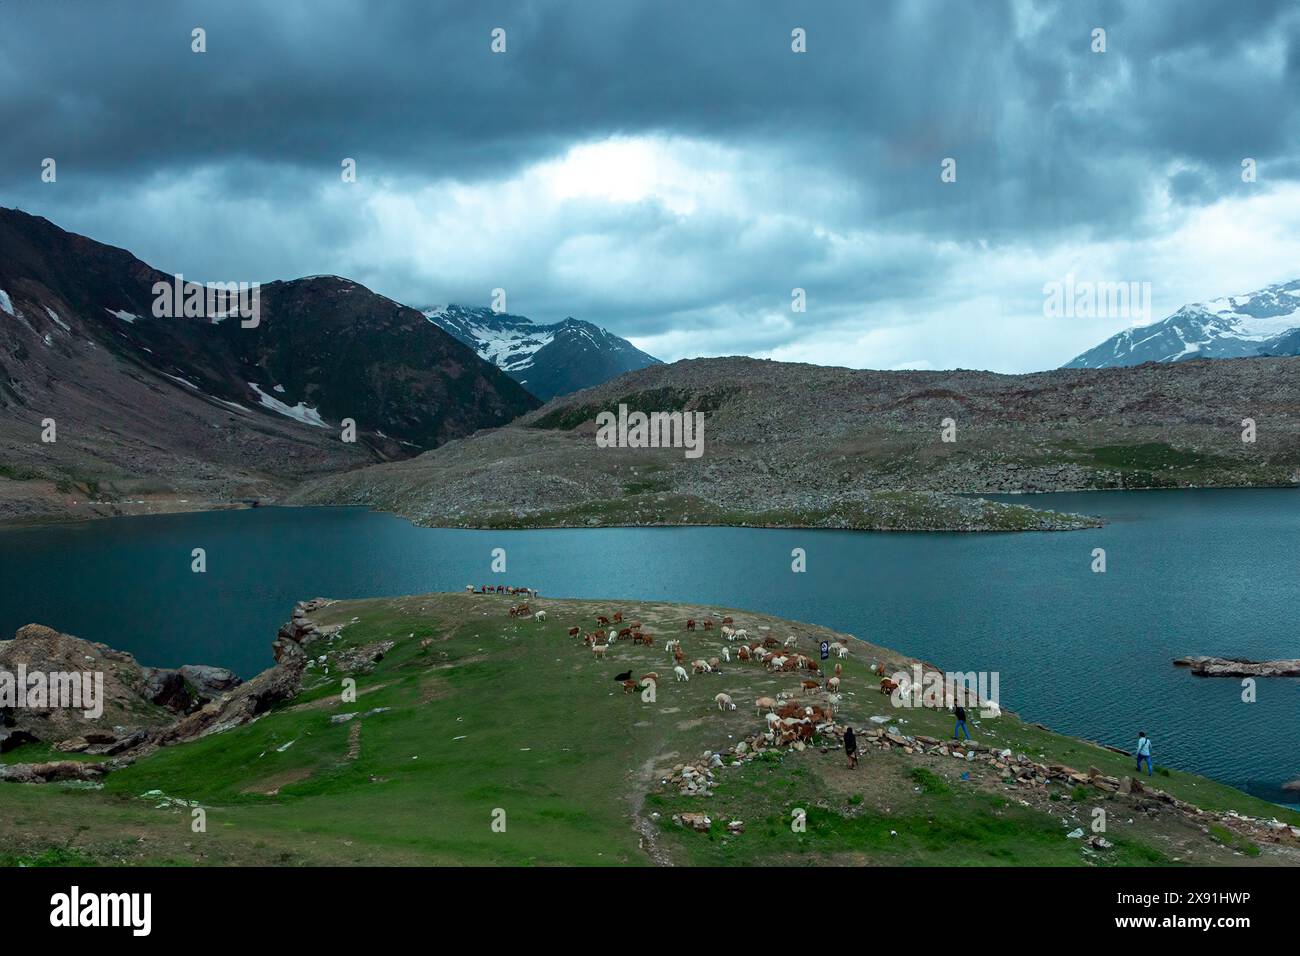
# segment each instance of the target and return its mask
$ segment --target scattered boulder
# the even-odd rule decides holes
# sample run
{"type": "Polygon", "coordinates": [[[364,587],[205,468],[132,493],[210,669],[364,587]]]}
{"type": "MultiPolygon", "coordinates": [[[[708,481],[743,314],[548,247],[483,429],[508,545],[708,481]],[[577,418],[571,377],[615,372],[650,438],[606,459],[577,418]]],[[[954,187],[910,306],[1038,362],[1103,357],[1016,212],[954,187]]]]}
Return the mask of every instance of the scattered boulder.
{"type": "Polygon", "coordinates": [[[365,674],[373,670],[375,664],[383,660],[384,656],[394,647],[396,642],[392,640],[384,640],[360,647],[350,648],[337,655],[335,662],[337,667],[341,672],[349,674],[365,674]]]}
{"type": "Polygon", "coordinates": [[[0,765],[0,781],[23,783],[42,783],[60,781],[95,781],[104,775],[105,768],[95,763],[68,760],[42,763],[32,763],[0,765]]]}
{"type": "Polygon", "coordinates": [[[712,822],[706,814],[694,812],[688,812],[674,816],[674,822],[679,825],[688,827],[698,832],[709,832],[712,822]]]}

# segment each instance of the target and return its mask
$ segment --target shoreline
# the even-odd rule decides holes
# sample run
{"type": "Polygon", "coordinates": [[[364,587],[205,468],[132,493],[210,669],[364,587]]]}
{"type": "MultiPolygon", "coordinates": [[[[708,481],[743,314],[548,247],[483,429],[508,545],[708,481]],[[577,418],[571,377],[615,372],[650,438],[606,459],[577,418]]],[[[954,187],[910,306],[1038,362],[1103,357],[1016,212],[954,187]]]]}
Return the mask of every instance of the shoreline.
{"type": "MultiPolygon", "coordinates": [[[[796,800],[817,799],[845,834],[893,825],[905,839],[860,844],[861,861],[948,864],[991,858],[1020,865],[1293,863],[1300,851],[1300,814],[1213,778],[1162,765],[1154,780],[1132,774],[1131,757],[1105,744],[1048,729],[1009,710],[973,723],[974,742],[955,741],[946,709],[901,706],[877,694],[872,666],[939,668],[891,647],[801,620],[709,604],[534,598],[545,622],[507,617],[515,597],[447,591],[381,598],[300,602],[279,634],[289,661],[306,665],[297,691],[270,708],[236,706],[238,690],[188,719],[198,738],[160,730],[158,744],[92,775],[99,798],[57,780],[76,766],[10,764],[8,780],[51,774],[41,787],[0,787],[0,802],[38,824],[37,835],[0,848],[20,859],[63,837],[64,820],[81,818],[87,801],[108,800],[151,840],[136,849],[131,862],[150,863],[165,840],[173,862],[203,863],[160,807],[218,805],[237,827],[227,833],[221,858],[233,864],[255,861],[267,840],[302,864],[334,862],[311,841],[261,820],[255,807],[290,804],[306,792],[323,800],[322,834],[344,833],[385,863],[437,862],[450,853],[460,862],[500,863],[484,845],[447,831],[440,846],[413,851],[401,839],[427,820],[378,814],[399,794],[420,792],[437,782],[450,818],[482,811],[482,790],[516,786],[518,775],[565,803],[580,791],[620,794],[570,832],[567,816],[548,817],[548,829],[520,832],[536,839],[529,856],[552,862],[645,862],[713,865],[738,853],[732,865],[769,866],[789,850],[758,825],[705,841],[680,821],[704,809],[715,820],[761,821],[773,806],[772,775],[789,782],[796,800]],[[845,640],[847,696],[798,693],[799,674],[736,660],[686,682],[660,681],[657,706],[608,684],[610,670],[663,671],[662,639],[679,635],[702,657],[737,647],[717,631],[685,633],[684,619],[730,615],[756,639],[791,637],[815,661],[819,640],[845,640]],[[810,739],[763,739],[764,724],[747,702],[760,693],[835,709],[810,739]],[[611,662],[596,659],[566,629],[617,609],[647,623],[657,647],[610,642],[611,662]],[[505,737],[535,756],[512,762],[504,776],[490,760],[478,776],[466,777],[465,751],[492,745],[505,726],[505,737]],[[972,821],[989,819],[1001,819],[982,850],[912,835],[933,826],[959,834],[972,821]],[[573,728],[595,726],[630,712],[636,722],[629,752],[573,728]],[[855,726],[869,777],[845,773],[835,745],[842,726],[855,726]],[[1074,842],[1092,807],[1115,807],[1116,817],[1106,840],[1074,842]],[[486,698],[477,688],[540,673],[534,697],[486,698]],[[357,675],[358,697],[342,701],[334,684],[346,672],[357,675]],[[581,754],[582,775],[573,775],[551,755],[581,754]],[[731,712],[714,705],[719,688],[746,705],[731,712]],[[229,716],[242,718],[213,738],[200,731],[229,716]],[[214,768],[213,754],[236,754],[214,768]],[[353,817],[375,821],[358,832],[353,817]],[[688,759],[708,747],[705,763],[688,759]]],[[[88,860],[120,860],[115,825],[78,830],[76,850],[88,860]]],[[[811,848],[828,863],[846,863],[839,838],[811,848]]],[[[264,683],[273,666],[245,684],[264,683]]]]}
{"type": "MultiPolygon", "coordinates": [[[[558,530],[596,528],[610,529],[655,527],[676,528],[703,527],[785,530],[831,530],[875,533],[955,534],[1053,532],[1095,529],[1110,523],[1104,517],[1063,511],[1059,515],[1079,522],[1055,527],[988,527],[868,526],[847,522],[840,525],[802,521],[757,522],[710,520],[686,521],[616,521],[595,524],[577,517],[556,520],[495,522],[483,517],[469,523],[428,523],[394,508],[358,502],[290,502],[293,490],[278,498],[184,498],[166,496],[118,501],[79,501],[62,509],[0,518],[0,531],[38,527],[71,525],[103,519],[268,508],[359,508],[404,519],[415,527],[451,530],[558,530]]],[[[962,491],[942,492],[955,498],[987,501],[997,505],[1030,508],[997,500],[1003,497],[1024,497],[1068,494],[1251,490],[1300,490],[1300,484],[1234,485],[1149,486],[1128,488],[1094,487],[986,492],[962,491]]]]}

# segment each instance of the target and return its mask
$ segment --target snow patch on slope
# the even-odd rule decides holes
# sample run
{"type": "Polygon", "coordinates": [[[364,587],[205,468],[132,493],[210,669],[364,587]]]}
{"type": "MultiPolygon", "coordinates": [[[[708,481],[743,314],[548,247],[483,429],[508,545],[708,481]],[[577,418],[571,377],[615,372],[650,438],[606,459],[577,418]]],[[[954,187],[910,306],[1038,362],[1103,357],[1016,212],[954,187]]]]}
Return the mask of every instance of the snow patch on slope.
{"type": "Polygon", "coordinates": [[[45,306],[45,309],[50,318],[58,325],[67,332],[72,332],[71,327],[58,316],[56,312],[47,306],[45,306]]]}
{"type": "Polygon", "coordinates": [[[257,393],[261,405],[287,417],[292,418],[304,424],[322,428],[328,427],[326,423],[315,408],[300,402],[294,406],[290,406],[263,391],[257,384],[250,382],[249,386],[257,393]]]}

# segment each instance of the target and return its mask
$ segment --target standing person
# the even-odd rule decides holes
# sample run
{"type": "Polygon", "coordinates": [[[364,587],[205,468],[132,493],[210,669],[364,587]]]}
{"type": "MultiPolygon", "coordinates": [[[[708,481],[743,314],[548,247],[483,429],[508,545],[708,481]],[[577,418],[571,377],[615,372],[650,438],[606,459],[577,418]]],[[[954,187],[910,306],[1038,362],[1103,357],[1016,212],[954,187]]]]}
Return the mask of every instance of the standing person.
{"type": "Polygon", "coordinates": [[[1151,747],[1151,740],[1146,736],[1144,732],[1139,732],[1136,753],[1136,772],[1140,773],[1142,763],[1145,759],[1148,769],[1148,776],[1152,776],[1151,747]]]}
{"type": "Polygon", "coordinates": [[[850,769],[855,769],[857,764],[858,755],[856,738],[852,727],[848,727],[845,732],[844,737],[844,745],[850,769]]]}
{"type": "Polygon", "coordinates": [[[972,739],[966,725],[966,713],[964,707],[959,704],[955,705],[955,717],[954,738],[959,739],[959,731],[964,734],[967,740],[972,739]]]}

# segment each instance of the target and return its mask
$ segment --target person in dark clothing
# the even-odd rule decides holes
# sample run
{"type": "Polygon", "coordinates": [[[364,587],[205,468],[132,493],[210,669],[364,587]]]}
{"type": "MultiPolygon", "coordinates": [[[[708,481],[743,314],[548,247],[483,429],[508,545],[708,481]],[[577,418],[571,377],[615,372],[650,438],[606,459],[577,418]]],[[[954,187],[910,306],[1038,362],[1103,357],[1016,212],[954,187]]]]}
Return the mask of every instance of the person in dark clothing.
{"type": "Polygon", "coordinates": [[[964,734],[967,740],[972,739],[966,725],[966,713],[964,708],[959,703],[955,708],[955,717],[954,738],[959,740],[959,732],[964,734]]]}
{"type": "Polygon", "coordinates": [[[850,769],[856,768],[858,756],[856,738],[852,728],[848,727],[845,732],[844,737],[844,745],[850,769]]]}

